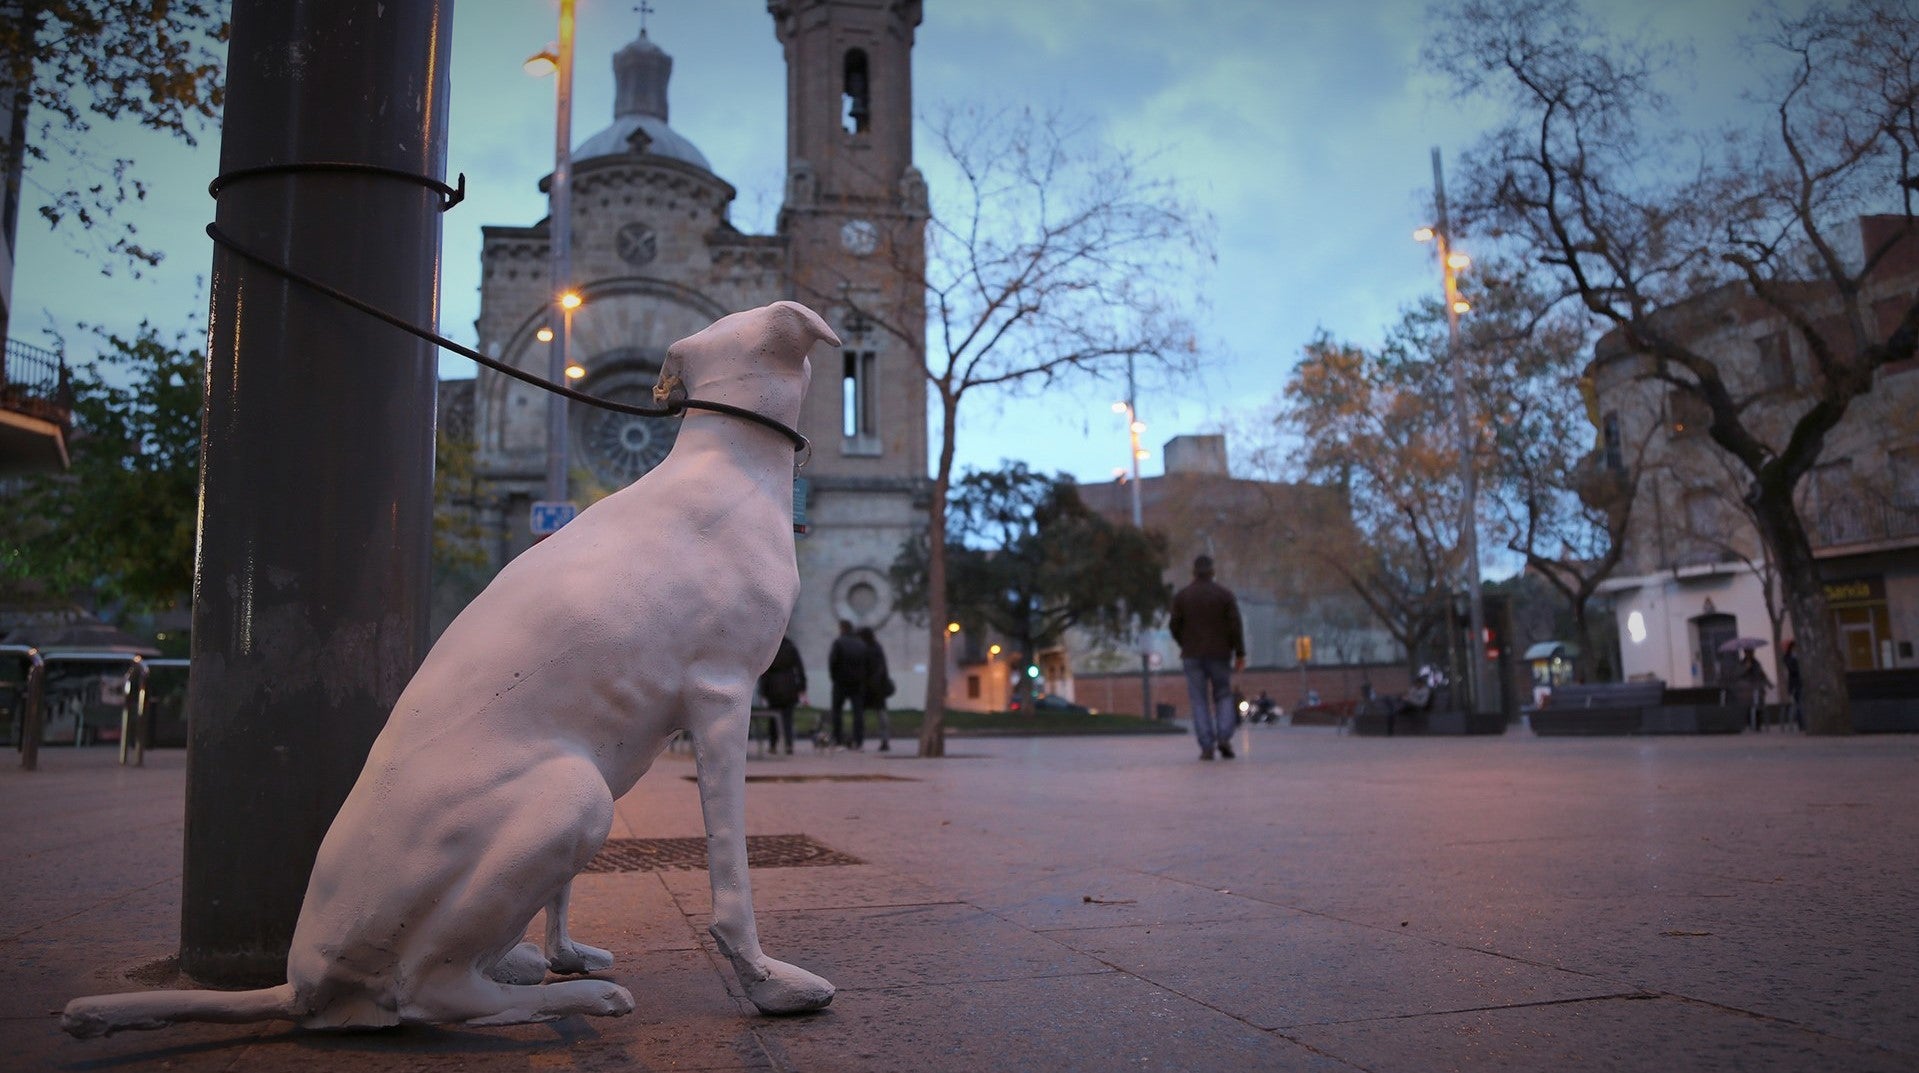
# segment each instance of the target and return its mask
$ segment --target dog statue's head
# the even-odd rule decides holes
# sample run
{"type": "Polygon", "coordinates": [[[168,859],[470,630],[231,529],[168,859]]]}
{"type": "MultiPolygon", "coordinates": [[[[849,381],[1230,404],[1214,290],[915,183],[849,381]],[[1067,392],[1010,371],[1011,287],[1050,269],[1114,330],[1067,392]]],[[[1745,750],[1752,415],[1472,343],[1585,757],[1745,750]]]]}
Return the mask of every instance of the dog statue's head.
{"type": "Polygon", "coordinates": [[[840,346],[840,339],[816,312],[794,301],[780,301],[761,307],[731,314],[669,347],[654,390],[655,400],[664,404],[681,387],[687,396],[748,406],[777,419],[797,421],[797,408],[810,380],[809,352],[817,342],[840,346]]]}

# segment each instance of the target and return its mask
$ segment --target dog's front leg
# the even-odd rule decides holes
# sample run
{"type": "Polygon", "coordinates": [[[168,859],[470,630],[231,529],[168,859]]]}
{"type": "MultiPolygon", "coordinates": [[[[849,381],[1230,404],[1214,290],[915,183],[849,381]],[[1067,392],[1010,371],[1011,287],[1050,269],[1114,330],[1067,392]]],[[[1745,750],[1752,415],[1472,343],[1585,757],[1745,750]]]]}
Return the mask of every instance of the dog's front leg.
{"type": "Polygon", "coordinates": [[[571,886],[569,880],[545,909],[545,939],[544,950],[547,966],[555,973],[565,975],[589,973],[610,967],[614,960],[609,951],[573,941],[568,932],[567,917],[571,886]]]}
{"type": "Polygon", "coordinates": [[[699,788],[706,831],[714,921],[709,929],[722,953],[729,959],[748,997],[763,1014],[788,1014],[820,1009],[830,1003],[836,990],[829,982],[809,971],[766,957],[759,944],[748,875],[745,827],[745,765],[747,708],[742,699],[695,722],[693,735],[699,788]]]}

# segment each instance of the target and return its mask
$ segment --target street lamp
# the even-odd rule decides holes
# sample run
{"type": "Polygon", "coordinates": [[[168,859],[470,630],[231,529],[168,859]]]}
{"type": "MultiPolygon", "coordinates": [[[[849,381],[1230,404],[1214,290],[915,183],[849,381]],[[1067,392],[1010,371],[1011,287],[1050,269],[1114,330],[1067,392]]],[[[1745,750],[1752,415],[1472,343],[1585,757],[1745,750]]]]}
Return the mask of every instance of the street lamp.
{"type": "MultiPolygon", "coordinates": [[[[1134,358],[1129,353],[1127,361],[1127,396],[1124,402],[1114,402],[1112,409],[1126,417],[1129,435],[1131,480],[1130,485],[1131,520],[1135,529],[1143,529],[1143,517],[1140,481],[1140,463],[1148,454],[1141,444],[1141,436],[1147,426],[1137,416],[1134,358]]],[[[1139,640],[1140,677],[1142,694],[1142,719],[1153,718],[1150,656],[1143,633],[1139,640]]]]}
{"type": "Polygon", "coordinates": [[[1463,552],[1466,562],[1470,640],[1467,648],[1470,695],[1474,713],[1485,709],[1485,629],[1476,514],[1477,476],[1474,464],[1474,438],[1462,349],[1459,345],[1459,317],[1472,308],[1458,289],[1458,274],[1470,266],[1470,257],[1451,248],[1440,148],[1432,148],[1437,225],[1419,228],[1414,234],[1416,242],[1433,242],[1442,272],[1448,328],[1448,358],[1450,362],[1462,492],[1461,517],[1463,552]]]}
{"type": "MultiPolygon", "coordinates": [[[[552,293],[574,298],[574,307],[566,307],[558,328],[552,332],[549,357],[549,379],[557,383],[567,379],[567,340],[571,309],[578,306],[578,297],[571,290],[570,140],[574,58],[575,0],[560,0],[557,44],[528,58],[524,69],[536,76],[556,74],[555,164],[549,187],[549,217],[552,293]]],[[[553,503],[567,500],[568,437],[566,399],[558,394],[548,395],[548,439],[545,498],[553,503]]]]}

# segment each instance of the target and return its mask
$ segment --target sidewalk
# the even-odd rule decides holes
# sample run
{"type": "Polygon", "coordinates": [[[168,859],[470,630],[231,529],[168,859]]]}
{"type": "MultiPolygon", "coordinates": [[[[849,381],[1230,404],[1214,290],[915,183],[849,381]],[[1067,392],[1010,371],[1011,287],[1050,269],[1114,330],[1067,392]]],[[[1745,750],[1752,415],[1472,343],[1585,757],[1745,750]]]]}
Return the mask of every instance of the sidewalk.
{"type": "MultiPolygon", "coordinates": [[[[1258,728],[1241,759],[1200,764],[1190,738],[952,739],[942,761],[868,752],[755,759],[748,826],[755,835],[800,835],[864,863],[755,868],[752,879],[766,951],[824,975],[841,989],[828,1011],[788,1020],[755,1016],[710,944],[705,872],[642,871],[584,875],[575,886],[573,933],[616,954],[609,977],[632,989],[640,1008],[630,1017],[500,1029],[437,1028],[326,1036],[284,1026],[191,1026],[77,1042],[59,1033],[54,1014],[74,995],[169,984],[179,911],[183,754],[161,750],[140,770],[115,767],[111,748],[43,749],[39,773],[0,767],[0,1068],[27,1070],[783,1070],[828,1071],[1107,1070],[1912,1071],[1919,1063],[1919,737],[1820,739],[1783,734],[1647,739],[1373,739],[1336,736],[1329,728],[1258,728]]],[[[702,835],[690,758],[669,754],[619,807],[614,839],[702,835]]]]}

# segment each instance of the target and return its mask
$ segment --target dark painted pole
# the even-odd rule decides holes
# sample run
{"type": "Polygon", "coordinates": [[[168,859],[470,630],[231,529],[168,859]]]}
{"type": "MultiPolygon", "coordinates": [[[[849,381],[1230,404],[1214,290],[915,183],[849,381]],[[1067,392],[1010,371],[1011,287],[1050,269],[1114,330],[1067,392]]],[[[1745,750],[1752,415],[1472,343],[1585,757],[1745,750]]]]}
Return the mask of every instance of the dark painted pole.
{"type": "MultiPolygon", "coordinates": [[[[436,364],[431,346],[217,248],[213,264],[198,558],[195,571],[181,963],[187,973],[206,982],[244,984],[283,980],[286,953],[316,850],[396,698],[426,651],[436,364]]],[[[236,0],[232,16],[221,174],[259,166],[327,162],[366,163],[435,178],[444,175],[451,0],[236,0]]],[[[435,325],[441,224],[438,194],[405,178],[335,172],[266,175],[231,182],[220,194],[216,222],[233,240],[418,323],[435,325]]]]}

